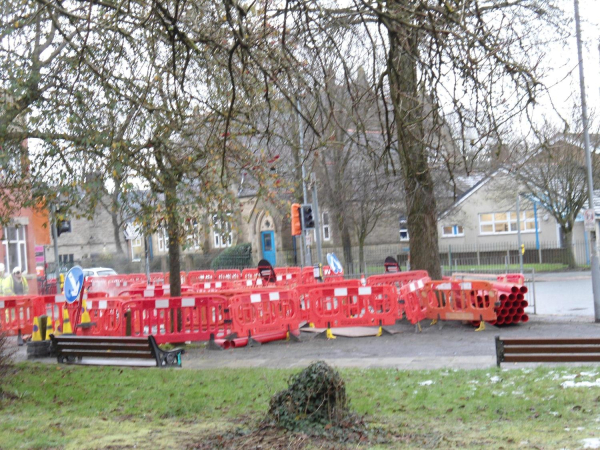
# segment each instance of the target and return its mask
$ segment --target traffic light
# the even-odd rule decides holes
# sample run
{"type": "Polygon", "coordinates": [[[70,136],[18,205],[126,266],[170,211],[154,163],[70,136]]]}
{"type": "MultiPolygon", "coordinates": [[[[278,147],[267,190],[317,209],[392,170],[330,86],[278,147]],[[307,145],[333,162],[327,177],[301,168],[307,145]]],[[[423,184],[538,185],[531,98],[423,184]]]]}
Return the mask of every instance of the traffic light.
{"type": "Polygon", "coordinates": [[[294,203],[291,207],[291,235],[293,236],[302,235],[301,218],[301,212],[300,214],[301,204],[294,203]]]}
{"type": "Polygon", "coordinates": [[[71,232],[71,222],[68,220],[61,220],[59,221],[58,221],[56,226],[57,230],[57,234],[59,237],[62,233],[71,232]]]}
{"type": "Polygon", "coordinates": [[[313,214],[312,205],[310,204],[304,204],[306,205],[302,205],[302,229],[304,230],[313,229],[315,228],[315,224],[313,214]]]}

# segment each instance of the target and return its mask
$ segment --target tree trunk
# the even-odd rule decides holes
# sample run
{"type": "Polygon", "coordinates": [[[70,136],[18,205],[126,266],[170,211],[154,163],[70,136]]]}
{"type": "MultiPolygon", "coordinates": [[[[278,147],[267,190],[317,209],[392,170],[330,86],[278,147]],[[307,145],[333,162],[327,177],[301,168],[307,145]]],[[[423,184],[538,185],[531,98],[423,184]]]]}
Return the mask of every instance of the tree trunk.
{"type": "Polygon", "coordinates": [[[343,211],[339,208],[335,208],[336,223],[341,240],[343,252],[343,256],[345,268],[346,273],[354,273],[352,253],[352,246],[350,233],[348,227],[346,223],[345,218],[343,211]]]}
{"type": "Polygon", "coordinates": [[[577,267],[577,266],[573,250],[573,233],[572,229],[567,229],[563,228],[562,231],[565,238],[566,250],[566,263],[569,269],[573,269],[577,267]]]}
{"type": "Polygon", "coordinates": [[[177,211],[177,197],[176,182],[165,182],[166,186],[165,191],[165,200],[167,224],[167,232],[169,240],[169,275],[170,295],[176,297],[181,295],[181,282],[179,274],[181,265],[180,256],[180,243],[179,245],[180,227],[177,211]]]}
{"type": "MultiPolygon", "coordinates": [[[[391,95],[398,136],[398,150],[403,177],[407,212],[407,223],[410,239],[410,253],[411,269],[416,270],[420,269],[427,270],[432,279],[441,279],[441,272],[438,243],[436,203],[433,182],[427,159],[427,150],[424,137],[423,99],[419,89],[415,63],[418,59],[418,38],[416,30],[391,22],[386,24],[390,42],[390,49],[387,61],[391,95]]],[[[391,13],[400,14],[407,1],[397,0],[388,2],[391,13]]]]}
{"type": "Polygon", "coordinates": [[[116,186],[112,195],[112,199],[110,211],[111,219],[113,227],[113,233],[117,250],[117,252],[121,254],[126,255],[121,243],[121,233],[118,214],[118,197],[120,190],[120,186],[116,186]]]}
{"type": "MultiPolygon", "coordinates": [[[[365,237],[360,236],[359,241],[359,270],[362,274],[363,269],[364,270],[366,271],[364,256],[364,249],[365,237]]],[[[367,276],[366,272],[364,276],[367,276]]]]}

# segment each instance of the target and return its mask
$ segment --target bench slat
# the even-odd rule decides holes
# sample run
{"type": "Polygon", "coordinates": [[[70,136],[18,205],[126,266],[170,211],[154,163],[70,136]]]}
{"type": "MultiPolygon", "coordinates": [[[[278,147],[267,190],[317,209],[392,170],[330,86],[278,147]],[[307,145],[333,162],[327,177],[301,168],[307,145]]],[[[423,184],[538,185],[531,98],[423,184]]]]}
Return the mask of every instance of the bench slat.
{"type": "Polygon", "coordinates": [[[123,337],[101,336],[87,336],[66,335],[62,335],[55,337],[57,343],[65,342],[74,342],[97,343],[105,342],[108,343],[120,343],[127,344],[144,343],[148,346],[148,337],[123,337]]]}
{"type": "Polygon", "coordinates": [[[74,350],[80,349],[85,350],[102,350],[125,351],[129,350],[134,351],[142,351],[151,352],[151,348],[147,341],[143,344],[136,344],[130,345],[118,344],[96,343],[92,344],[80,343],[59,343],[56,347],[62,351],[69,349],[74,350]]]}
{"type": "Polygon", "coordinates": [[[110,352],[104,351],[99,352],[91,351],[81,351],[83,350],[72,351],[68,349],[62,349],[62,356],[86,357],[107,358],[136,358],[151,359],[155,359],[154,355],[148,352],[144,353],[140,352],[133,352],[119,351],[115,352],[111,351],[110,352]]]}
{"type": "Polygon", "coordinates": [[[502,362],[600,362],[600,355],[582,354],[580,355],[506,355],[502,362]]]}
{"type": "Polygon", "coordinates": [[[513,345],[575,345],[579,344],[584,345],[600,345],[600,338],[508,338],[506,339],[501,339],[505,347],[513,345]]]}
{"type": "Polygon", "coordinates": [[[555,347],[525,346],[514,347],[506,346],[504,348],[504,355],[513,354],[524,354],[541,353],[545,354],[556,353],[600,353],[600,346],[585,346],[559,346],[555,347]]]}

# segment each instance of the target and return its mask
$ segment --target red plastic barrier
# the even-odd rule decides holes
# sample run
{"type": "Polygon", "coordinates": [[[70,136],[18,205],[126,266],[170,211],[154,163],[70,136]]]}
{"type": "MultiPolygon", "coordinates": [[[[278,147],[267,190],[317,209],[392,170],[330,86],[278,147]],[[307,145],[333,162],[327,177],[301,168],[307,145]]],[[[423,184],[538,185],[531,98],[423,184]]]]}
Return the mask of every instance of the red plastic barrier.
{"type": "Polygon", "coordinates": [[[242,270],[241,275],[241,279],[244,280],[251,280],[256,278],[260,275],[257,268],[247,268],[242,270]]]}
{"type": "Polygon", "coordinates": [[[491,321],[497,319],[495,308],[498,301],[497,292],[493,287],[492,283],[481,281],[428,281],[420,291],[421,303],[426,309],[425,317],[431,319],[471,321],[491,321]]]}
{"type": "MultiPolygon", "coordinates": [[[[95,324],[85,331],[85,335],[104,336],[125,336],[125,320],[123,304],[132,299],[126,298],[97,298],[86,300],[87,309],[90,316],[90,321],[95,324]]],[[[80,327],[77,327],[76,334],[84,334],[84,330],[80,327]]]]}
{"type": "Polygon", "coordinates": [[[275,286],[285,286],[294,287],[300,284],[301,280],[301,275],[300,271],[296,272],[289,271],[291,272],[280,273],[279,269],[276,270],[276,279],[275,286]]]}
{"type": "MultiPolygon", "coordinates": [[[[158,343],[173,343],[189,341],[208,341],[212,334],[215,339],[223,339],[228,337],[232,334],[227,298],[217,295],[202,295],[204,296],[146,300],[132,300],[122,303],[122,313],[128,315],[131,325],[130,336],[142,336],[153,335],[158,343]]],[[[122,330],[124,335],[127,330],[122,330]]]]}
{"type": "Polygon", "coordinates": [[[422,279],[428,279],[428,272],[424,270],[416,270],[414,271],[391,273],[370,276],[367,279],[367,285],[372,286],[387,285],[395,287],[398,293],[399,308],[398,309],[398,318],[402,318],[405,311],[404,301],[400,295],[400,289],[404,286],[415,281],[422,279]]]}
{"type": "MultiPolygon", "coordinates": [[[[327,265],[322,267],[323,271],[323,281],[327,283],[328,282],[336,282],[343,281],[344,277],[343,272],[340,274],[335,274],[329,266],[327,265]]],[[[302,284],[317,284],[318,280],[315,279],[314,274],[314,267],[305,267],[302,269],[301,276],[302,284]]]]}
{"type": "Polygon", "coordinates": [[[426,283],[431,282],[429,277],[414,281],[401,287],[399,295],[401,301],[404,305],[404,311],[407,319],[413,324],[415,324],[426,318],[427,309],[421,300],[421,293],[426,283]]]}
{"type": "Polygon", "coordinates": [[[0,332],[5,332],[7,335],[16,336],[20,330],[22,334],[31,334],[33,329],[33,321],[35,316],[34,307],[34,301],[35,297],[23,296],[13,296],[9,297],[0,297],[0,332]]]}
{"type": "Polygon", "coordinates": [[[190,271],[187,276],[187,280],[186,283],[191,286],[197,283],[209,282],[213,280],[215,276],[215,272],[212,270],[200,270],[196,271],[190,271]]]}
{"type": "Polygon", "coordinates": [[[398,316],[397,291],[391,286],[385,286],[332,287],[323,285],[307,292],[311,303],[310,312],[310,320],[317,328],[332,327],[394,325],[398,316]]]}
{"type": "Polygon", "coordinates": [[[193,284],[191,288],[191,292],[198,293],[209,293],[232,289],[235,283],[230,281],[229,282],[225,281],[207,281],[205,282],[200,282],[193,284]]]}
{"type": "Polygon", "coordinates": [[[241,279],[241,273],[239,270],[235,269],[220,269],[222,270],[217,270],[215,273],[215,277],[214,279],[218,281],[230,281],[237,280],[241,279]]]}
{"type": "Polygon", "coordinates": [[[521,286],[525,283],[525,278],[523,274],[518,273],[514,273],[512,274],[506,274],[497,276],[497,281],[500,282],[512,284],[517,284],[515,285],[521,286]]]}
{"type": "MultiPolygon", "coordinates": [[[[311,311],[314,304],[308,294],[312,290],[319,286],[325,286],[322,284],[302,284],[295,287],[299,297],[300,312],[301,318],[304,321],[311,322],[311,311]]],[[[341,281],[327,283],[327,288],[356,288],[360,286],[360,281],[356,279],[349,279],[341,281]]]]}
{"type": "Polygon", "coordinates": [[[298,296],[296,290],[281,290],[269,292],[239,294],[232,297],[229,302],[229,307],[231,312],[232,326],[233,331],[237,334],[238,338],[230,342],[232,346],[243,346],[247,344],[249,337],[259,342],[266,342],[274,340],[285,339],[288,332],[299,334],[299,326],[300,322],[298,296]]]}

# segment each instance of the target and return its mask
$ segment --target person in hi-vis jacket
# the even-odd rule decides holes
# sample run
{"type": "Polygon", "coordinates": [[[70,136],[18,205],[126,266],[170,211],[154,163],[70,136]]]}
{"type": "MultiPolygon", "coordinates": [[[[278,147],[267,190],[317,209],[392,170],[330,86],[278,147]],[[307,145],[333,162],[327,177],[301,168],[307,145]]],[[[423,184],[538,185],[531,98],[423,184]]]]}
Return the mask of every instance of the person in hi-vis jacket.
{"type": "Polygon", "coordinates": [[[17,266],[12,270],[12,274],[4,279],[2,283],[3,293],[4,296],[26,295],[29,293],[29,289],[28,284],[21,271],[21,268],[17,266]]]}

